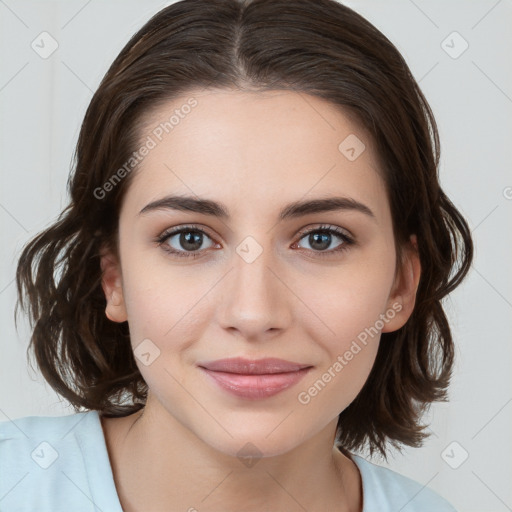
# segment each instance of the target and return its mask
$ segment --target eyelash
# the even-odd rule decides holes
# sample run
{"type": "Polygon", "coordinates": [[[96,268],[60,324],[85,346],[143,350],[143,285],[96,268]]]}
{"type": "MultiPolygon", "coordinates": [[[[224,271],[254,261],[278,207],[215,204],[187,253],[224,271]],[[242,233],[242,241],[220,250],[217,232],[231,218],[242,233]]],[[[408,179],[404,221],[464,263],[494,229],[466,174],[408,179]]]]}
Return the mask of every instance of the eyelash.
{"type": "MultiPolygon", "coordinates": [[[[300,232],[299,235],[299,241],[306,236],[310,234],[319,232],[324,234],[326,233],[335,235],[342,239],[343,243],[338,248],[325,251],[319,251],[309,250],[321,257],[327,257],[348,250],[350,246],[355,244],[354,240],[336,226],[327,225],[323,225],[316,228],[300,232]]],[[[167,252],[178,257],[190,258],[194,259],[201,256],[201,251],[192,252],[190,251],[177,251],[164,244],[168,239],[175,235],[190,232],[205,234],[208,238],[212,238],[204,230],[192,225],[172,229],[163,232],[155,241],[167,252]]]]}

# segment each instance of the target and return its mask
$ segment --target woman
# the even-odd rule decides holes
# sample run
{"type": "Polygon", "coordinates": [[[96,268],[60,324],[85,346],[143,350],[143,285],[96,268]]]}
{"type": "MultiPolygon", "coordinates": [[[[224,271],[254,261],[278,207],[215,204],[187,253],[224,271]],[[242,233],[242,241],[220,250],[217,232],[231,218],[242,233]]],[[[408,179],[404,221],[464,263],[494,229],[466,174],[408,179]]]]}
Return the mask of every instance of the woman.
{"type": "Polygon", "coordinates": [[[215,0],[184,0],[164,8],[133,36],[109,69],[91,101],[81,128],[70,186],[71,202],[57,222],[29,243],[20,257],[17,278],[20,304],[30,313],[34,328],[31,345],[44,377],[77,411],[66,418],[30,417],[1,424],[0,453],[8,474],[0,483],[6,510],[211,510],[454,511],[453,507],[436,493],[390,470],[375,465],[351,452],[366,448],[385,457],[387,446],[419,446],[426,437],[420,416],[432,401],[445,400],[454,354],[450,329],[440,301],[465,278],[474,254],[467,224],[438,183],[439,141],[433,114],[401,55],[385,36],[351,9],[331,0],[215,0]]]}

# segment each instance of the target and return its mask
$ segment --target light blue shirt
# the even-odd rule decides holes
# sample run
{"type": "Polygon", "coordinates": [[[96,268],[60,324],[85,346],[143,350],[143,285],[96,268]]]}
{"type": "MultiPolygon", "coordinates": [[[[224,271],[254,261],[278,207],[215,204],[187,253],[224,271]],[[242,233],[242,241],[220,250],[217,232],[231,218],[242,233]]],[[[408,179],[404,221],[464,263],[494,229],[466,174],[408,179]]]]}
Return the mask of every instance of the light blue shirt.
{"type": "MultiPolygon", "coordinates": [[[[100,419],[97,411],[90,411],[57,417],[29,416],[10,421],[0,421],[0,512],[123,512],[116,489],[100,419]]],[[[350,454],[362,475],[364,512],[457,512],[448,502],[435,492],[413,480],[391,470],[374,464],[357,455],[350,454]]],[[[197,510],[205,509],[197,503],[197,510]]]]}

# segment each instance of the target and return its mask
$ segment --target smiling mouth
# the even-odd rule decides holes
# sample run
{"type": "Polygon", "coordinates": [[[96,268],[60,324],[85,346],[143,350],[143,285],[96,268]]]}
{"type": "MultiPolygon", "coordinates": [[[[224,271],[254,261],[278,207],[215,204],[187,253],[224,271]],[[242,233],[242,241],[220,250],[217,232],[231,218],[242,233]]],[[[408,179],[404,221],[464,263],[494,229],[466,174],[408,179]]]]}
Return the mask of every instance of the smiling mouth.
{"type": "Polygon", "coordinates": [[[199,368],[216,384],[223,390],[241,398],[250,399],[261,399],[273,396],[291,387],[297,383],[311,370],[312,366],[273,358],[269,358],[258,360],[249,360],[241,358],[232,358],[206,362],[198,364],[199,368]]]}

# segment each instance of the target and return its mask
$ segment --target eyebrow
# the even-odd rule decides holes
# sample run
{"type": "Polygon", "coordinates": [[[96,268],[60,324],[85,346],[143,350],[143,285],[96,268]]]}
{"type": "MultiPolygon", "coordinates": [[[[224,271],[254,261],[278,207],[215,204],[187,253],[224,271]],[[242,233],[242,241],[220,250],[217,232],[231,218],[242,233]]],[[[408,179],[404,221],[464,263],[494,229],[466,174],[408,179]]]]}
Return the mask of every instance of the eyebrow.
{"type": "MultiPolygon", "coordinates": [[[[354,199],[346,197],[330,197],[310,200],[292,202],[284,207],[280,212],[278,218],[282,220],[301,217],[309,214],[333,211],[356,211],[364,214],[376,221],[376,217],[370,208],[364,204],[354,199]]],[[[170,195],[154,201],[146,205],[138,214],[141,215],[152,211],[170,209],[175,210],[193,212],[229,220],[230,215],[225,205],[216,201],[189,196],[182,196],[170,195]]]]}

